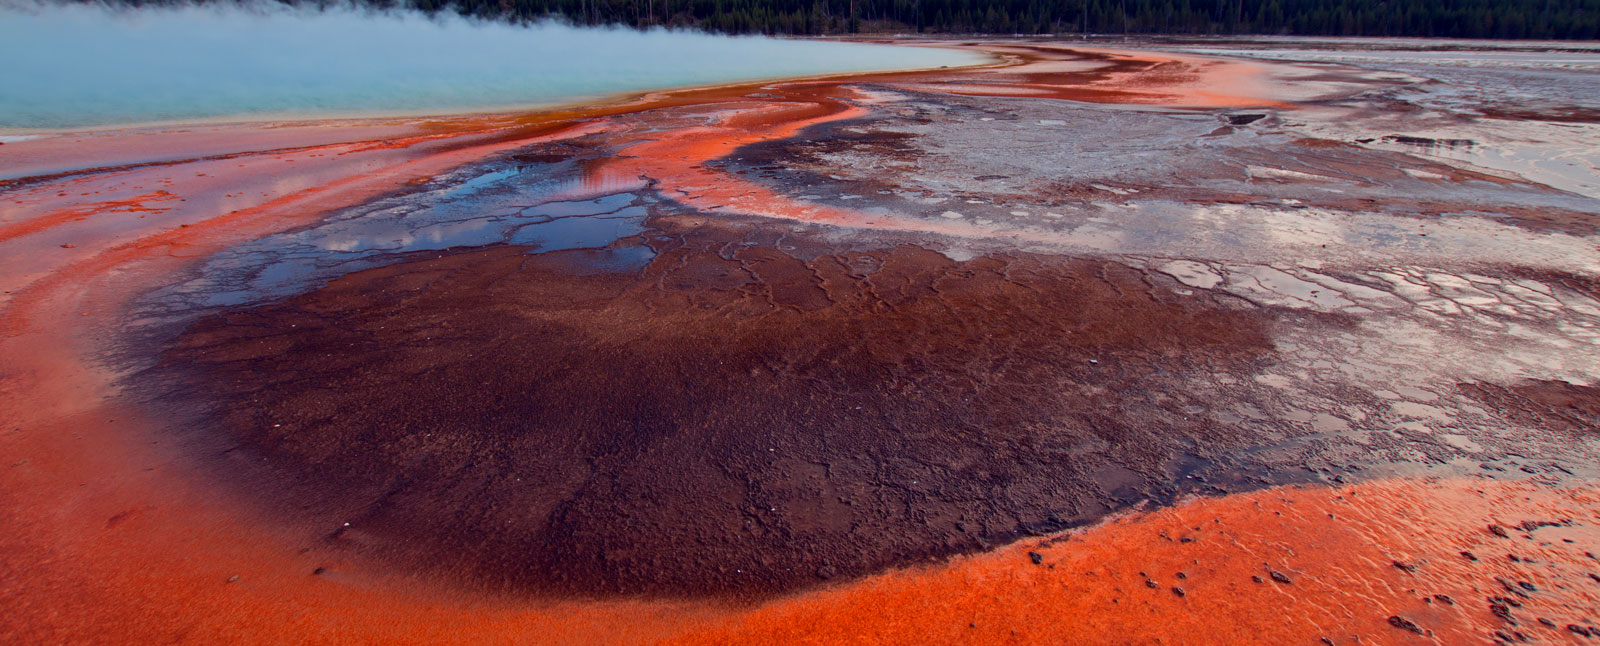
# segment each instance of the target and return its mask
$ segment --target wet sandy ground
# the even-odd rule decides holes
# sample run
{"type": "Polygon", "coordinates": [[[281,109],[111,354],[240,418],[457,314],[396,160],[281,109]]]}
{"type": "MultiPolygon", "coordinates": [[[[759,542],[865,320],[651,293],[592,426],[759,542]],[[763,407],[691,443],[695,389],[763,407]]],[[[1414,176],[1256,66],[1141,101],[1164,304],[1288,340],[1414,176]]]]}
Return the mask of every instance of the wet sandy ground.
{"type": "Polygon", "coordinates": [[[1456,62],[1423,79],[1415,63],[1272,62],[1179,53],[1000,42],[959,44],[996,54],[995,66],[658,93],[566,112],[406,121],[151,129],[56,136],[0,144],[0,308],[1,520],[0,641],[34,643],[359,641],[794,643],[978,642],[1579,643],[1600,639],[1600,505],[1594,484],[1600,447],[1600,256],[1587,143],[1597,136],[1582,93],[1538,89],[1588,84],[1583,70],[1501,65],[1485,77],[1456,62]],[[1498,88],[1541,96],[1540,115],[1496,103],[1498,88]],[[1578,165],[1517,166],[1541,145],[1578,165]],[[1482,101],[1464,101],[1453,79],[1473,79],[1482,101]]]}

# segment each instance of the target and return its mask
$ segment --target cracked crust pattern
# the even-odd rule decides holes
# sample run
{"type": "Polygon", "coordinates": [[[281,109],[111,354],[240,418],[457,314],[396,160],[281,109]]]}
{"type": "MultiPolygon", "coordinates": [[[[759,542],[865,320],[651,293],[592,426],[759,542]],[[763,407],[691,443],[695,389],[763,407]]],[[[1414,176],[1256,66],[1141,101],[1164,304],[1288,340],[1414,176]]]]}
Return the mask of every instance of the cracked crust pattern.
{"type": "Polygon", "coordinates": [[[987,256],[959,262],[911,245],[867,251],[834,250],[788,235],[780,252],[768,228],[698,225],[650,238],[655,259],[638,272],[588,271],[584,251],[529,255],[515,246],[466,251],[350,275],[279,305],[217,315],[192,325],[163,360],[192,396],[218,403],[220,426],[239,441],[243,463],[263,457],[324,493],[311,497],[348,513],[334,540],[391,554],[455,554],[488,580],[511,586],[593,593],[766,593],[983,547],[1023,535],[1076,525],[1145,498],[1171,499],[1194,464],[1248,438],[1195,412],[1204,402],[1184,394],[1188,380],[1243,373],[1269,357],[1270,314],[1212,294],[1179,295],[1171,278],[1112,262],[1025,256],[987,256]]]}

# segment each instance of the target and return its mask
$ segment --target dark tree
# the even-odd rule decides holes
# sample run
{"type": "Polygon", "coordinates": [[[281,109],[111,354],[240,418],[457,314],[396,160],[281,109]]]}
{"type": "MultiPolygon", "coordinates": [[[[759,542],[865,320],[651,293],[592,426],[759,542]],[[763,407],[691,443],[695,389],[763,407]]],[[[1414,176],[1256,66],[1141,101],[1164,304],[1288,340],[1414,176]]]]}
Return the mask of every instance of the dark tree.
{"type": "MultiPolygon", "coordinates": [[[[1254,34],[1565,39],[1600,39],[1600,0],[352,0],[359,4],[381,8],[404,7],[427,12],[453,11],[468,16],[510,21],[563,20],[582,25],[605,25],[691,27],[717,32],[804,35],[855,33],[1120,34],[1254,34]]],[[[80,0],[135,5],[229,1],[225,0],[80,0]]],[[[328,0],[277,0],[289,4],[326,4],[328,0]]]]}

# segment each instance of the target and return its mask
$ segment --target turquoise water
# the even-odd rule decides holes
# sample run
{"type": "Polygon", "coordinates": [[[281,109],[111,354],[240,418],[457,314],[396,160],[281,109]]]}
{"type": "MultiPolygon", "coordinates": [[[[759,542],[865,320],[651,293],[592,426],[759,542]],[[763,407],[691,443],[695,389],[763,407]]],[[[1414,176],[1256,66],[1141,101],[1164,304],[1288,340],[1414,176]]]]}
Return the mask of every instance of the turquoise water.
{"type": "Polygon", "coordinates": [[[439,18],[344,9],[227,8],[199,7],[112,10],[86,5],[60,6],[0,2],[0,128],[57,128],[225,117],[266,118],[371,113],[431,113],[556,104],[628,91],[813,74],[964,65],[983,61],[978,55],[941,49],[713,35],[663,30],[579,29],[550,23],[529,27],[468,21],[452,15],[439,18]]]}

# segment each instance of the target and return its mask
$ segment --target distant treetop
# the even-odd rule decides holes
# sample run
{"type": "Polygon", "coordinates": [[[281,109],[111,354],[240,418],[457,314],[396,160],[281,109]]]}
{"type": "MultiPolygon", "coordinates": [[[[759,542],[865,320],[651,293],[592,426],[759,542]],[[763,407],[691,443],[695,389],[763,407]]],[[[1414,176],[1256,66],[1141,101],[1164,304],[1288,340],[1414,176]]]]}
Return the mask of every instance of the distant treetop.
{"type": "MultiPolygon", "coordinates": [[[[510,21],[564,20],[578,25],[669,26],[736,34],[811,35],[862,33],[997,34],[1085,34],[1198,35],[1256,34],[1527,39],[1600,39],[1600,0],[399,0],[353,0],[359,6],[459,13],[467,16],[510,21]]],[[[183,4],[182,0],[98,0],[115,5],[183,4]]],[[[277,0],[286,4],[329,5],[333,3],[277,0]]]]}

